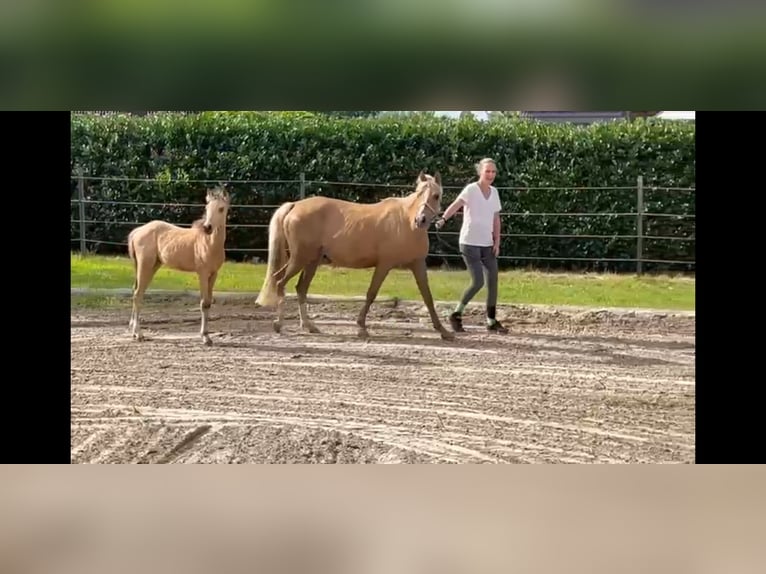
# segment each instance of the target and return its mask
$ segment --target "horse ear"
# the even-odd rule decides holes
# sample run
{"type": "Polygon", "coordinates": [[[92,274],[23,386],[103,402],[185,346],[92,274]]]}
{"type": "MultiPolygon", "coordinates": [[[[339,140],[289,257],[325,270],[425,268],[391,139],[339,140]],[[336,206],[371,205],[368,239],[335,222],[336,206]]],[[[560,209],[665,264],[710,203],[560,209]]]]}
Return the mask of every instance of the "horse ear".
{"type": "Polygon", "coordinates": [[[440,187],[442,184],[441,177],[439,171],[436,171],[435,175],[434,176],[436,182],[440,187]]]}
{"type": "Polygon", "coordinates": [[[206,200],[205,198],[206,203],[208,203],[213,199],[212,190],[208,188],[206,192],[206,200]]]}
{"type": "Polygon", "coordinates": [[[418,175],[418,181],[426,181],[425,173],[424,170],[421,170],[418,175]]]}

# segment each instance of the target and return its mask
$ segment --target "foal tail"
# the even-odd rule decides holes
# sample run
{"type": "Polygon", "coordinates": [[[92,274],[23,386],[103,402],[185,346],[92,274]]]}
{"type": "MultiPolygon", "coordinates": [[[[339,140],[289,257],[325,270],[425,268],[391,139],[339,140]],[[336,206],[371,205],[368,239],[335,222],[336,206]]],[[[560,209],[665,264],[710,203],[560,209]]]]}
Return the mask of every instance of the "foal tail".
{"type": "Polygon", "coordinates": [[[267,268],[263,286],[256,300],[256,304],[265,307],[271,307],[276,305],[279,297],[277,288],[278,276],[284,269],[288,260],[287,245],[283,224],[286,216],[294,208],[294,203],[288,201],[278,208],[272,216],[269,226],[269,247],[267,268]]]}

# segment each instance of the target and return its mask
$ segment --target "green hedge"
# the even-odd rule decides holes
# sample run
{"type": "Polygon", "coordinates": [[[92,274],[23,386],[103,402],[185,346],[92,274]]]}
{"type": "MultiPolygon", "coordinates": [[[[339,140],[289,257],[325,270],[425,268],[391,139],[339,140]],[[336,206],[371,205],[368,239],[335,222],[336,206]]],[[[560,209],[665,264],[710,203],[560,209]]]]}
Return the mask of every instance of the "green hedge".
{"type": "MultiPolygon", "coordinates": [[[[104,242],[95,246],[100,253],[124,253],[124,241],[132,223],[157,218],[186,223],[199,216],[206,184],[193,181],[266,180],[294,180],[290,183],[233,183],[230,187],[234,203],[254,206],[232,210],[231,224],[267,224],[272,208],[264,207],[300,197],[299,173],[305,173],[306,195],[319,194],[366,202],[410,191],[419,169],[442,172],[447,202],[467,183],[475,179],[474,162],[487,155],[498,163],[497,187],[525,188],[500,190],[504,211],[529,215],[505,216],[502,229],[506,234],[606,235],[610,238],[503,237],[503,254],[530,258],[635,258],[636,240],[614,237],[636,234],[636,216],[538,216],[533,213],[562,213],[635,212],[636,189],[572,189],[580,187],[635,187],[638,175],[644,176],[646,212],[695,215],[695,192],[652,188],[695,187],[695,124],[643,119],[578,126],[509,118],[488,122],[428,117],[335,118],[304,112],[209,112],[196,114],[167,113],[137,117],[73,114],[71,136],[72,169],[72,199],[77,199],[77,172],[85,175],[85,199],[122,201],[128,205],[88,203],[85,219],[111,222],[86,224],[87,237],[104,242]],[[129,202],[198,204],[192,207],[141,206],[129,202]],[[364,182],[391,186],[349,186],[342,182],[364,182]],[[560,187],[565,189],[526,190],[536,187],[560,187]]],[[[644,258],[694,261],[694,241],[644,240],[644,258]]],[[[694,237],[695,218],[645,217],[644,234],[648,236],[694,237]]],[[[634,270],[635,264],[523,259],[503,262],[507,265],[559,268],[634,270]]],[[[233,259],[249,255],[234,249],[266,247],[266,228],[232,228],[227,242],[233,259]]],[[[458,217],[446,226],[442,238],[457,249],[458,217]]],[[[693,265],[646,264],[645,270],[693,270],[693,265]]],[[[432,252],[448,251],[432,237],[432,252]]],[[[79,224],[71,223],[72,240],[79,237],[79,224]]],[[[73,204],[72,219],[78,219],[77,205],[73,204]]],[[[462,265],[458,259],[449,259],[450,265],[462,265]]]]}

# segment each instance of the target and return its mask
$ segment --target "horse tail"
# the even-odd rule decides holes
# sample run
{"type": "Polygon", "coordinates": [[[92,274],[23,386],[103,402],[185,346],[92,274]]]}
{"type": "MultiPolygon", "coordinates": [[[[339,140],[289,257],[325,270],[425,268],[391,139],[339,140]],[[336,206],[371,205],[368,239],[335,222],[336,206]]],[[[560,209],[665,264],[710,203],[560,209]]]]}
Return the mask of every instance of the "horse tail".
{"type": "Polygon", "coordinates": [[[277,277],[284,269],[288,260],[287,243],[284,231],[284,219],[293,208],[295,204],[290,201],[280,206],[272,215],[269,226],[269,239],[267,268],[263,286],[256,300],[256,304],[265,307],[275,306],[278,302],[277,277]]]}

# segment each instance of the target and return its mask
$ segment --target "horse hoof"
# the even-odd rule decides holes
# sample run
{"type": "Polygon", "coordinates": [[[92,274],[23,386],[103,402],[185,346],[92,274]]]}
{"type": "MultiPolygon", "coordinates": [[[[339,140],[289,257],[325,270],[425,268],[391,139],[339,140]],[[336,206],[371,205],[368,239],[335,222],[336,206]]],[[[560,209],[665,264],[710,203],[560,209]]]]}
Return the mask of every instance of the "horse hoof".
{"type": "Polygon", "coordinates": [[[321,333],[321,332],[314,324],[307,326],[306,329],[309,333],[316,334],[321,333]]]}
{"type": "Polygon", "coordinates": [[[142,334],[135,334],[134,332],[133,337],[137,342],[141,342],[145,340],[144,335],[142,334]]]}
{"type": "Polygon", "coordinates": [[[273,329],[276,333],[280,333],[281,331],[281,324],[275,321],[275,322],[272,323],[272,327],[273,329]]]}
{"type": "Polygon", "coordinates": [[[358,337],[363,338],[369,338],[369,334],[367,330],[363,328],[360,328],[358,331],[358,337]]]}
{"type": "Polygon", "coordinates": [[[441,334],[441,338],[444,340],[450,340],[450,341],[455,339],[455,334],[448,331],[442,331],[441,334]]]}
{"type": "Polygon", "coordinates": [[[202,341],[205,346],[212,346],[212,341],[210,337],[208,336],[203,336],[202,341]]]}

